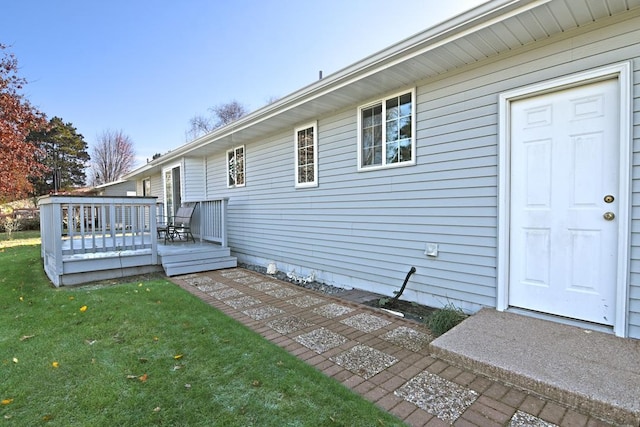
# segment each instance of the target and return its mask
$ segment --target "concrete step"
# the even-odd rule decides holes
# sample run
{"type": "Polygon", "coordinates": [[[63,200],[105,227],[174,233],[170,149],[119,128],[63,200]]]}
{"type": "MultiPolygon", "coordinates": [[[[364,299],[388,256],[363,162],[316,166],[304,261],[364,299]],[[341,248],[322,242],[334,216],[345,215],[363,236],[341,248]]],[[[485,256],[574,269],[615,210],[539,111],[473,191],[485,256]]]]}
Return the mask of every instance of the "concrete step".
{"type": "Polygon", "coordinates": [[[501,312],[491,309],[483,309],[432,342],[429,347],[434,355],[457,365],[518,386],[597,417],[621,425],[640,426],[640,340],[618,338],[611,334],[590,330],[513,313],[501,312]]]}
{"type": "Polygon", "coordinates": [[[163,263],[163,267],[166,275],[170,277],[178,275],[194,273],[230,268],[235,268],[237,265],[237,260],[235,257],[227,256],[219,256],[219,257],[204,259],[187,261],[163,263]]]}

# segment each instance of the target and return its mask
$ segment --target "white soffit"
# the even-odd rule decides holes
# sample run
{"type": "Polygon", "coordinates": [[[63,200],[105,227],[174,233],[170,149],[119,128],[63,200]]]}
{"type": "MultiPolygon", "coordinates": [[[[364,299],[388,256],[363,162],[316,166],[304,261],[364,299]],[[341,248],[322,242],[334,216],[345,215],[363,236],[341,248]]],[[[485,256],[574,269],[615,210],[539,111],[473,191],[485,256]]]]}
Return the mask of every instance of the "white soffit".
{"type": "MultiPolygon", "coordinates": [[[[584,26],[639,7],[640,0],[497,0],[491,1],[385,49],[256,111],[233,123],[180,147],[158,160],[161,164],[181,156],[209,155],[301,123],[362,102],[371,96],[405,86],[432,76],[436,76],[475,62],[490,58],[504,52],[514,50],[543,39],[584,26]]],[[[150,165],[130,174],[130,178],[148,171],[154,165],[150,165]]]]}

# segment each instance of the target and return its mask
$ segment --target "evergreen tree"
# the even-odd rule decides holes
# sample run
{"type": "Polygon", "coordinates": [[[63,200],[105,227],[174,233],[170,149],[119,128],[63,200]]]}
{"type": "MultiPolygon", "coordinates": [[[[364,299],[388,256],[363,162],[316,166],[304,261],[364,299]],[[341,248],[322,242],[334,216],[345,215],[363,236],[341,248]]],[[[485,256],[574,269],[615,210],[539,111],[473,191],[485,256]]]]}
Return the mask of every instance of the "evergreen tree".
{"type": "Polygon", "coordinates": [[[43,153],[41,161],[48,169],[44,176],[33,180],[35,196],[54,193],[85,185],[86,177],[85,168],[90,158],[87,151],[88,145],[84,138],[71,123],[64,123],[60,117],[55,117],[50,120],[48,129],[30,133],[28,139],[41,148],[43,153]]]}

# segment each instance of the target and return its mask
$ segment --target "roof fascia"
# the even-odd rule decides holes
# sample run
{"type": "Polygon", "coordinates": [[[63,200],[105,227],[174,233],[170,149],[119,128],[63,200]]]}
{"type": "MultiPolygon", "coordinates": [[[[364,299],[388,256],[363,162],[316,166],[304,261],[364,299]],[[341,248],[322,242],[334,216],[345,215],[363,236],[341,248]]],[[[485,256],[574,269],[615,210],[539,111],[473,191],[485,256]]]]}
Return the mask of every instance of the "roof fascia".
{"type": "Polygon", "coordinates": [[[273,103],[259,109],[227,125],[175,149],[125,176],[124,179],[129,179],[139,176],[148,171],[186,155],[190,152],[201,148],[261,122],[271,119],[282,113],[386,69],[413,57],[420,55],[514,16],[548,3],[553,0],[493,0],[455,16],[422,32],[401,41],[358,62],[340,70],[289,95],[273,103]]]}

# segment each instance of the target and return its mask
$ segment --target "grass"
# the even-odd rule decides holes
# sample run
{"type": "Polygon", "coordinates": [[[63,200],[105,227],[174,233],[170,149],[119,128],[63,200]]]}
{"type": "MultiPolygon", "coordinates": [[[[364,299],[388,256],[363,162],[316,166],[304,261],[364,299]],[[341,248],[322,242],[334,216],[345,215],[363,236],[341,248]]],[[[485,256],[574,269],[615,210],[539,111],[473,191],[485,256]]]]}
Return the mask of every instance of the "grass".
{"type": "Polygon", "coordinates": [[[16,246],[27,245],[40,245],[40,231],[24,231],[22,232],[0,233],[0,250],[3,248],[16,246]]]}
{"type": "Polygon", "coordinates": [[[178,426],[380,426],[401,425],[400,421],[355,394],[338,382],[324,375],[161,277],[154,277],[130,283],[57,289],[51,287],[42,270],[39,245],[33,243],[33,237],[16,234],[11,242],[0,239],[0,368],[0,416],[7,426],[53,425],[58,426],[144,426],[155,425],[178,426]]]}

